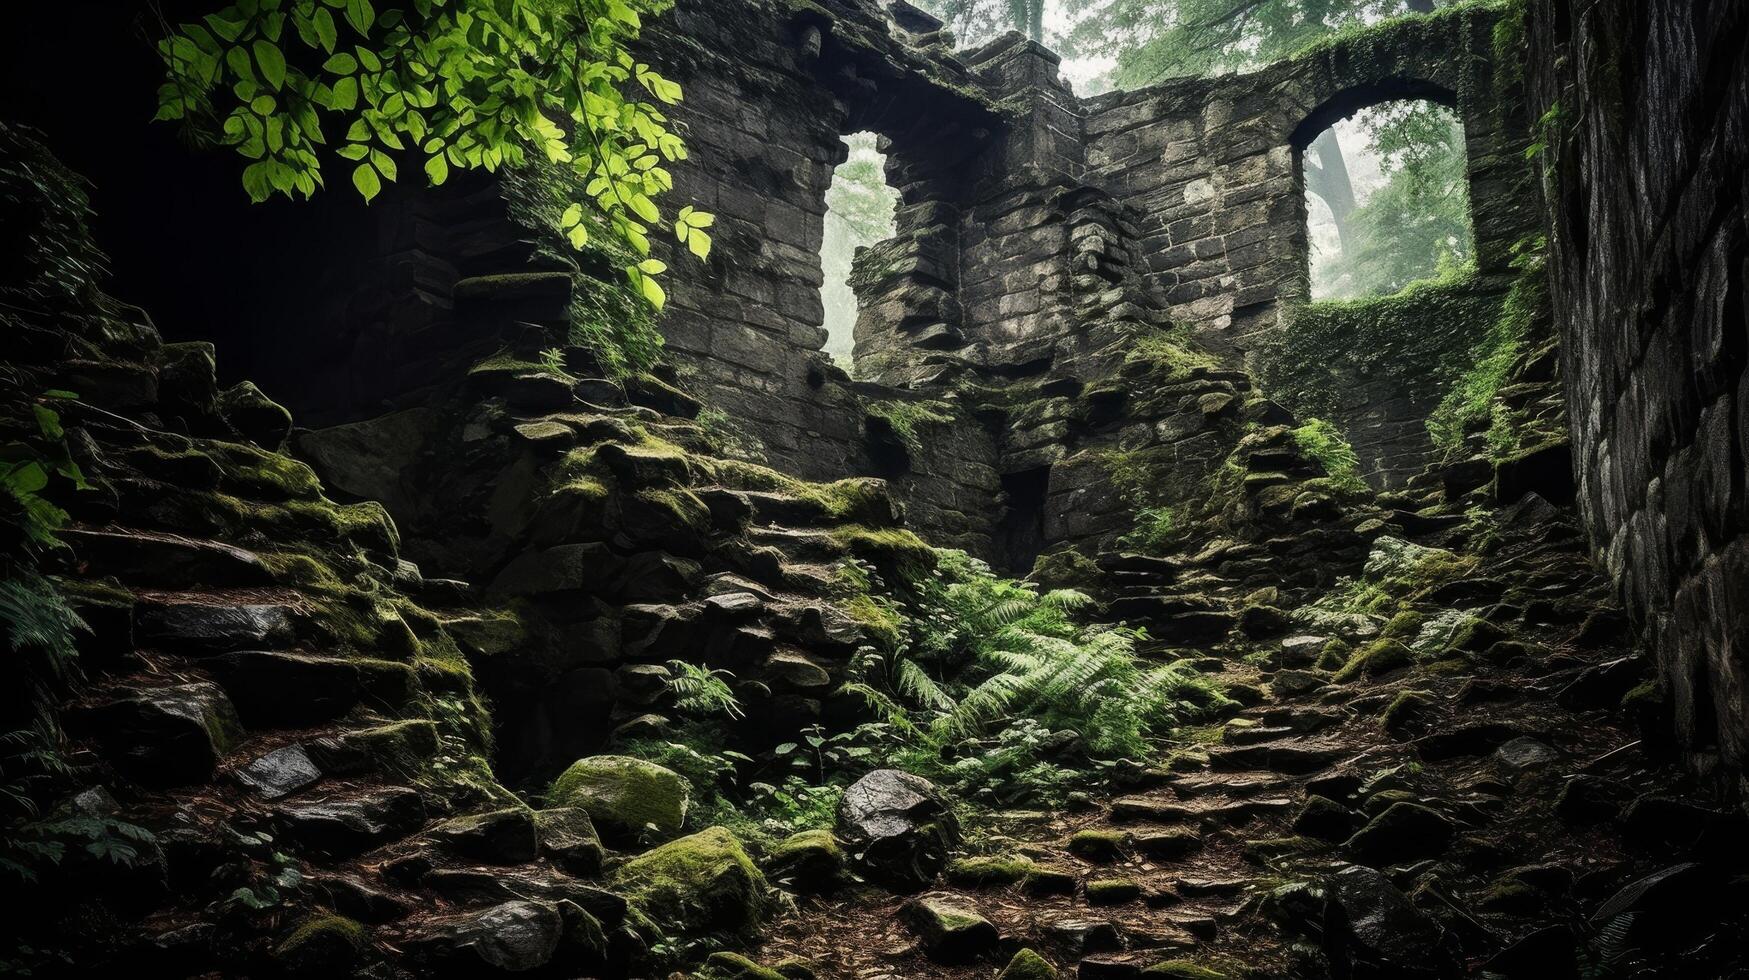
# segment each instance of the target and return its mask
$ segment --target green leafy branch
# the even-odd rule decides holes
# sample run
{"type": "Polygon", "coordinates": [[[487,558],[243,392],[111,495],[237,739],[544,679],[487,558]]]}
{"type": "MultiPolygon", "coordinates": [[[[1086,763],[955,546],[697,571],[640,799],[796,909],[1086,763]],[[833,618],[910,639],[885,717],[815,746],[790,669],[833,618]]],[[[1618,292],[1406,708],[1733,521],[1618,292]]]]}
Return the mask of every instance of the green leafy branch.
{"type": "Polygon", "coordinates": [[[257,202],[278,194],[308,198],[325,185],[324,162],[346,161],[355,190],[368,202],[399,176],[398,160],[417,156],[430,185],[444,184],[453,169],[493,171],[534,158],[570,167],[582,178],[586,193],[562,214],[561,229],[578,249],[589,241],[584,208],[598,210],[606,227],[635,251],[637,260],[625,268],[631,285],[658,310],[666,297],[656,279],[668,266],[651,255],[651,233],[665,228],[700,261],[709,257],[714,216],[686,206],[667,219],[655,200],[674,186],[666,165],[686,159],[687,149],[658,106],[680,102],[682,87],[633,57],[626,45],[642,30],[642,16],[666,9],[670,0],[414,0],[405,7],[377,11],[371,0],[240,0],[202,19],[167,30],[157,48],[167,68],[156,119],[184,121],[198,135],[251,159],[241,178],[246,192],[257,202]]]}

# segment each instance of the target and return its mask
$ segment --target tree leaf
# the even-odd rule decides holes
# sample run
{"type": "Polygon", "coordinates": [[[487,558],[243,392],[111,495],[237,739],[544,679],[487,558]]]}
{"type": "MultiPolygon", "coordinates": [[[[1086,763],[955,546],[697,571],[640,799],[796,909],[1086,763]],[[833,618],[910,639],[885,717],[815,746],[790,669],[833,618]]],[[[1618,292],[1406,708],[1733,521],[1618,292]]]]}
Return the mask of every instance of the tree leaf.
{"type": "Polygon", "coordinates": [[[435,186],[443,184],[447,179],[449,167],[445,156],[440,152],[433,155],[427,159],[424,168],[431,185],[435,186]]]}
{"type": "Polygon", "coordinates": [[[337,45],[337,27],[330,11],[324,8],[318,8],[311,19],[318,41],[325,52],[332,53],[337,45]]]}
{"type": "Polygon", "coordinates": [[[353,172],[352,177],[354,186],[368,203],[381,191],[381,185],[377,172],[367,163],[359,165],[353,172]]]}
{"type": "Polygon", "coordinates": [[[375,19],[375,12],[369,0],[346,0],[345,11],[345,17],[355,30],[362,35],[368,35],[371,26],[375,19]]]}
{"type": "Polygon", "coordinates": [[[275,90],[282,88],[286,77],[286,64],[283,52],[273,43],[263,40],[257,40],[250,45],[255,58],[255,62],[261,71],[262,78],[275,90]]]}

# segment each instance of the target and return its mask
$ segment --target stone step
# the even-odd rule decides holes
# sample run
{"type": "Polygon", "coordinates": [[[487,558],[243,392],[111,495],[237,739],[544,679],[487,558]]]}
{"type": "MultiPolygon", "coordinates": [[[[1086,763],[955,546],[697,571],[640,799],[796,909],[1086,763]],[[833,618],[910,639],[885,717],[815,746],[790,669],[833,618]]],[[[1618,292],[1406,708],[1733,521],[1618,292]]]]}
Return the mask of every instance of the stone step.
{"type": "Polygon", "coordinates": [[[112,575],[127,583],[175,589],[247,587],[271,584],[272,576],[258,554],[220,542],[149,531],[71,528],[59,532],[81,561],[88,563],[90,576],[112,575]]]}
{"type": "Polygon", "coordinates": [[[235,708],[223,688],[206,680],[172,685],[126,685],[105,690],[93,703],[68,713],[73,732],[94,738],[103,756],[132,780],[150,787],[170,787],[205,783],[213,777],[218,761],[243,741],[244,733],[235,708]]]}
{"type": "Polygon", "coordinates": [[[756,546],[775,548],[789,560],[784,564],[828,564],[844,556],[848,550],[828,532],[817,530],[781,528],[753,528],[748,531],[747,536],[756,546]]]}
{"type": "Polygon", "coordinates": [[[436,755],[439,745],[435,722],[428,719],[412,719],[359,728],[351,728],[310,740],[306,747],[311,758],[324,773],[344,776],[366,774],[393,775],[410,775],[420,764],[436,755]]]}
{"type": "Polygon", "coordinates": [[[1213,748],[1209,754],[1211,766],[1217,769],[1273,772],[1289,775],[1308,775],[1329,768],[1353,753],[1350,747],[1303,741],[1280,741],[1254,745],[1213,748]]]}
{"type": "Polygon", "coordinates": [[[187,601],[143,601],[135,609],[135,638],[140,645],[173,653],[199,655],[273,646],[288,641],[292,633],[291,609],[284,605],[248,603],[237,604],[215,603],[196,599],[187,601]]]}
{"type": "Polygon", "coordinates": [[[408,787],[385,786],[381,787],[340,789],[308,799],[279,805],[274,811],[274,820],[283,837],[302,848],[334,857],[350,857],[413,833],[425,823],[427,814],[424,800],[419,792],[408,787]]]}
{"type": "Polygon", "coordinates": [[[210,657],[205,663],[236,705],[244,724],[253,728],[299,727],[333,720],[359,704],[393,708],[406,704],[415,692],[416,680],[411,666],[393,661],[292,651],[255,651],[234,651],[210,657]]]}

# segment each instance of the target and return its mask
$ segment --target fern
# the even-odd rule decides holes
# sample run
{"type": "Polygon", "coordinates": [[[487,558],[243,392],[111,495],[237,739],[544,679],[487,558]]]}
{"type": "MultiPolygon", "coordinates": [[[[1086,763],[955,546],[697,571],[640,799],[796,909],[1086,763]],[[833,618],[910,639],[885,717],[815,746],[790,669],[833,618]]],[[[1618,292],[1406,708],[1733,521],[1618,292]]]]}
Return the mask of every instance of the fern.
{"type": "Polygon", "coordinates": [[[679,660],[670,660],[668,665],[673,675],[666,684],[674,700],[676,709],[684,713],[704,717],[720,715],[732,719],[744,717],[739,701],[727,682],[734,675],[729,671],[710,668],[679,660]]]}

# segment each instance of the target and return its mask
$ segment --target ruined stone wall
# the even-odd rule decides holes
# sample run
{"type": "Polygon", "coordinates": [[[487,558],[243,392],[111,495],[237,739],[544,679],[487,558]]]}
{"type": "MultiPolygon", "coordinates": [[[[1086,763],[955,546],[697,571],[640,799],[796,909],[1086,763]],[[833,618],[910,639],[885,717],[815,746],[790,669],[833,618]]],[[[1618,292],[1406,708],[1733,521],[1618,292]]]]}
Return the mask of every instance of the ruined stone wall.
{"type": "MultiPolygon", "coordinates": [[[[885,476],[933,540],[1016,562],[1041,544],[1110,542],[1120,511],[1076,499],[1099,488],[1098,468],[1059,473],[1058,464],[1121,439],[1178,443],[1181,406],[1152,401],[1146,418],[1123,406],[1125,384],[1116,372],[1137,339],[1182,323],[1228,367],[1241,365],[1305,290],[1304,218],[1296,155],[1313,134],[1342,113],[1385,97],[1424,94],[1458,106],[1467,127],[1483,267],[1500,267],[1521,220],[1502,155],[1520,163],[1505,96],[1489,74],[1491,15],[1469,12],[1410,22],[1249,75],[1173,82],[1151,90],[1080,101],[1059,78],[1056,55],[1015,35],[957,55],[939,22],[907,4],[860,0],[685,0],[649,26],[641,51],[686,90],[672,117],[692,153],[675,171],[673,199],[717,214],[716,247],[708,264],[674,257],[662,330],[678,377],[758,459],[800,477],[885,476]],[[879,384],[857,383],[825,357],[819,252],[831,171],[846,155],[841,133],[877,132],[901,201],[895,236],[857,259],[857,373],[879,384]],[[887,429],[879,404],[946,401],[908,445],[887,429]]],[[[395,393],[381,408],[406,408],[429,383],[506,335],[458,336],[458,316],[422,299],[410,327],[374,322],[360,329],[352,350],[383,349],[369,364],[403,358],[406,365],[377,373],[395,393]]],[[[489,201],[464,195],[441,234],[412,222],[405,237],[421,250],[427,300],[488,267],[501,270],[519,242],[489,201]]],[[[1350,424],[1363,459],[1412,470],[1425,404],[1355,382],[1334,421],[1350,424]]],[[[1205,472],[1217,457],[1189,450],[1186,471],[1205,472]]],[[[353,418],[370,414],[355,394],[353,418]]]]}
{"type": "Polygon", "coordinates": [[[1541,0],[1531,5],[1536,106],[1560,105],[1548,153],[1554,304],[1560,329],[1582,515],[1646,642],[1655,650],[1674,709],[1677,738],[1695,768],[1742,792],[1749,753],[1749,538],[1745,538],[1749,379],[1749,236],[1745,208],[1749,190],[1749,8],[1729,1],[1609,0],[1586,4],[1541,0]]]}
{"type": "MultiPolygon", "coordinates": [[[[1507,270],[1512,246],[1535,226],[1534,192],[1521,156],[1526,140],[1515,53],[1495,51],[1495,12],[1468,9],[1426,18],[1413,18],[1354,37],[1334,40],[1303,55],[1251,74],[1184,80],[1088,100],[1086,123],[1088,178],[1144,215],[1137,251],[1152,284],[1164,294],[1174,318],[1191,326],[1197,338],[1232,364],[1256,366],[1256,354],[1282,330],[1292,330],[1289,310],[1309,297],[1305,202],[1300,155],[1320,131],[1353,111],[1391,99],[1426,98],[1453,107],[1465,126],[1478,271],[1482,280],[1507,270]]],[[[1368,469],[1383,486],[1399,483],[1425,463],[1434,450],[1420,424],[1440,397],[1423,386],[1419,396],[1353,372],[1341,380],[1345,404],[1324,410],[1346,431],[1368,469]]]]}

